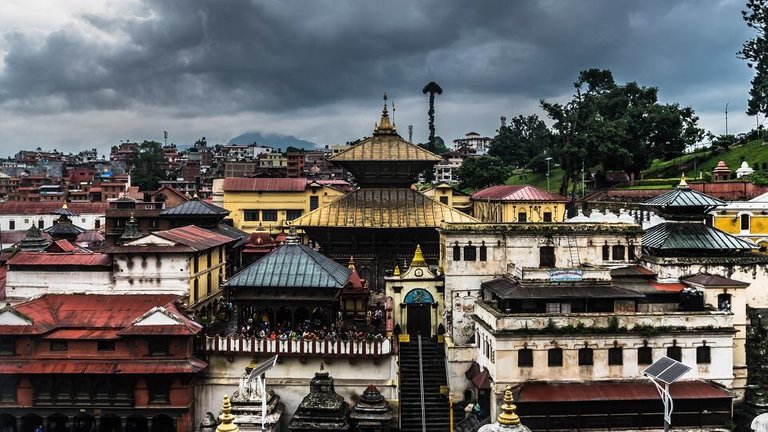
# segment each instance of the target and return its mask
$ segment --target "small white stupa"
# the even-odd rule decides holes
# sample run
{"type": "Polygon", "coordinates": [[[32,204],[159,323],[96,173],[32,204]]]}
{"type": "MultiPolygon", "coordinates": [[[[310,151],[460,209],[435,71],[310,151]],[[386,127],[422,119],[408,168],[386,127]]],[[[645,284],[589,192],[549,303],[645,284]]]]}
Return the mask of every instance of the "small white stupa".
{"type": "Polygon", "coordinates": [[[743,176],[754,173],[754,169],[750,167],[748,163],[746,161],[742,161],[741,165],[736,171],[736,176],[737,178],[741,178],[743,176]]]}

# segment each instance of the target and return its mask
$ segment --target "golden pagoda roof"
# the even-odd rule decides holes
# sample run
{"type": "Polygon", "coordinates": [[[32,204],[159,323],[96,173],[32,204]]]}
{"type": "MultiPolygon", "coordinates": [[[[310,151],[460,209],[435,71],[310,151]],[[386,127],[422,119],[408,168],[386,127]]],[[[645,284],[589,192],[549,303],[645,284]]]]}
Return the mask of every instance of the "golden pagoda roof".
{"type": "Polygon", "coordinates": [[[478,220],[411,189],[405,188],[363,188],[346,195],[307,214],[293,221],[293,225],[300,227],[379,228],[414,228],[439,227],[444,222],[478,222],[478,220]]]}
{"type": "Polygon", "coordinates": [[[385,95],[385,103],[379,123],[375,126],[372,137],[368,138],[346,150],[328,159],[335,162],[356,161],[423,161],[438,162],[442,161],[442,157],[405,140],[398,135],[394,126],[390,121],[388,114],[385,95]]]}

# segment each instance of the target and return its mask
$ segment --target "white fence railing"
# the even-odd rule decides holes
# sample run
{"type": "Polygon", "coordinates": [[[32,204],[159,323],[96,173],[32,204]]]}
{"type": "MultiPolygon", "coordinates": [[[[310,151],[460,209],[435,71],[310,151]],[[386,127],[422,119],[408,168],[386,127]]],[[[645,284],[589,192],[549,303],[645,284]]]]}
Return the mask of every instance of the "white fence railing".
{"type": "Polygon", "coordinates": [[[392,341],[386,338],[372,341],[312,340],[277,340],[237,337],[209,337],[205,336],[203,342],[203,351],[210,353],[274,354],[293,356],[352,357],[372,357],[387,356],[392,354],[392,341]]]}

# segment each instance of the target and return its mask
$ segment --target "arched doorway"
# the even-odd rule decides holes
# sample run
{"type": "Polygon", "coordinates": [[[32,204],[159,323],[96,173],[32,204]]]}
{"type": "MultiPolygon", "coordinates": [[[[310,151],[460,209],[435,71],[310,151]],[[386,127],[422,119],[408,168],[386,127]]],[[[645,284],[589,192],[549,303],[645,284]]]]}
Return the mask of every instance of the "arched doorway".
{"type": "Polygon", "coordinates": [[[43,427],[43,420],[40,416],[33,414],[28,414],[22,417],[22,432],[33,432],[39,427],[43,427]]]}
{"type": "Polygon", "coordinates": [[[51,415],[47,419],[47,428],[44,430],[47,432],[68,432],[68,417],[63,415],[64,414],[56,413],[51,415]]]}
{"type": "Polygon", "coordinates": [[[159,415],[152,418],[152,423],[151,432],[175,432],[174,420],[170,417],[165,415],[159,415]]]}
{"type": "Polygon", "coordinates": [[[0,414],[0,432],[16,432],[16,417],[6,413],[2,413],[4,414],[0,414]]]}
{"type": "Polygon", "coordinates": [[[115,415],[109,415],[101,416],[100,423],[100,427],[99,432],[122,432],[121,422],[120,418],[115,415]]]}
{"type": "Polygon", "coordinates": [[[406,327],[408,334],[412,337],[419,335],[428,338],[432,336],[432,306],[435,302],[433,296],[426,290],[419,287],[408,292],[405,297],[404,302],[406,309],[406,317],[407,315],[406,327]]]}
{"type": "Polygon", "coordinates": [[[126,428],[125,432],[148,432],[148,425],[147,418],[139,416],[129,416],[126,421],[126,428]]]}
{"type": "Polygon", "coordinates": [[[90,432],[94,429],[95,419],[90,415],[85,413],[81,413],[74,417],[73,416],[72,425],[72,432],[90,432]]]}

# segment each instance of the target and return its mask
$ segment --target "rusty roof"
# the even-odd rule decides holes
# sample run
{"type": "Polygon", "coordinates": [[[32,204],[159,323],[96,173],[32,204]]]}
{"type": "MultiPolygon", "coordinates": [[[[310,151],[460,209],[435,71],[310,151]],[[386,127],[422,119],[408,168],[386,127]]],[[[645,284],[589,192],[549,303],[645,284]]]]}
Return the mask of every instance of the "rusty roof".
{"type": "Polygon", "coordinates": [[[210,203],[203,201],[198,198],[194,198],[186,202],[171,208],[160,211],[160,216],[219,216],[223,217],[229,214],[230,211],[210,203]]]}
{"type": "Polygon", "coordinates": [[[308,185],[307,180],[303,178],[224,178],[223,189],[226,192],[242,191],[240,192],[274,192],[297,191],[304,191],[308,185]]]}
{"type": "Polygon", "coordinates": [[[70,252],[62,253],[34,252],[19,252],[10,259],[7,263],[13,271],[13,266],[83,266],[108,267],[112,265],[112,261],[109,255],[101,253],[70,252]]]}
{"type": "Polygon", "coordinates": [[[175,359],[165,359],[157,358],[145,360],[108,360],[82,359],[78,358],[75,362],[71,359],[15,360],[8,362],[0,362],[0,374],[155,374],[196,373],[204,369],[208,365],[203,361],[195,358],[175,359]]]}
{"type": "MultiPolygon", "coordinates": [[[[17,214],[20,215],[46,214],[50,214],[55,211],[61,209],[61,204],[53,202],[29,202],[8,201],[0,203],[0,214],[9,215],[17,214]]],[[[68,204],[69,209],[81,215],[86,214],[105,214],[108,207],[108,202],[73,202],[68,204]]]]}
{"type": "Polygon", "coordinates": [[[63,329],[88,329],[92,330],[121,329],[127,327],[136,319],[154,307],[166,305],[177,299],[178,295],[160,294],[155,295],[141,294],[118,295],[66,294],[47,294],[12,307],[15,311],[31,320],[33,324],[29,326],[6,326],[0,325],[0,334],[17,334],[21,333],[44,334],[54,330],[63,329]]]}
{"type": "Polygon", "coordinates": [[[686,223],[666,222],[654,226],[648,229],[643,236],[642,243],[643,247],[668,250],[702,250],[729,251],[736,250],[747,251],[758,248],[755,244],[749,240],[734,236],[715,228],[699,223],[686,223]]]}
{"type": "Polygon", "coordinates": [[[406,228],[439,227],[444,222],[479,222],[476,219],[409,188],[365,188],[354,191],[292,221],[292,225],[304,227],[392,228],[406,228]]]}
{"type": "MultiPolygon", "coordinates": [[[[522,386],[516,399],[519,403],[542,402],[548,403],[555,402],[566,402],[647,400],[656,401],[660,398],[654,385],[649,382],[627,381],[629,382],[595,382],[573,383],[527,383],[522,386]]],[[[702,381],[679,381],[670,385],[670,394],[674,400],[689,399],[731,399],[732,395],[724,389],[715,385],[702,381]]]]}
{"type": "Polygon", "coordinates": [[[194,225],[190,225],[163,231],[155,231],[152,235],[186,246],[198,251],[227,244],[228,243],[237,241],[238,239],[222,235],[203,228],[198,227],[194,225]]]}
{"type": "Polygon", "coordinates": [[[415,161],[438,162],[442,161],[442,157],[431,152],[415,144],[409,142],[403,139],[397,134],[381,134],[368,138],[346,150],[342,151],[328,159],[333,162],[362,161],[415,161]]]}
{"type": "Polygon", "coordinates": [[[487,200],[492,201],[515,202],[521,201],[528,202],[569,202],[565,196],[553,193],[537,187],[529,185],[496,185],[480,190],[471,195],[471,200],[487,200]]]}
{"type": "Polygon", "coordinates": [[[700,274],[691,275],[681,278],[683,282],[696,285],[700,285],[706,287],[716,287],[739,288],[748,287],[750,283],[740,281],[713,274],[700,273],[700,274]]]}

